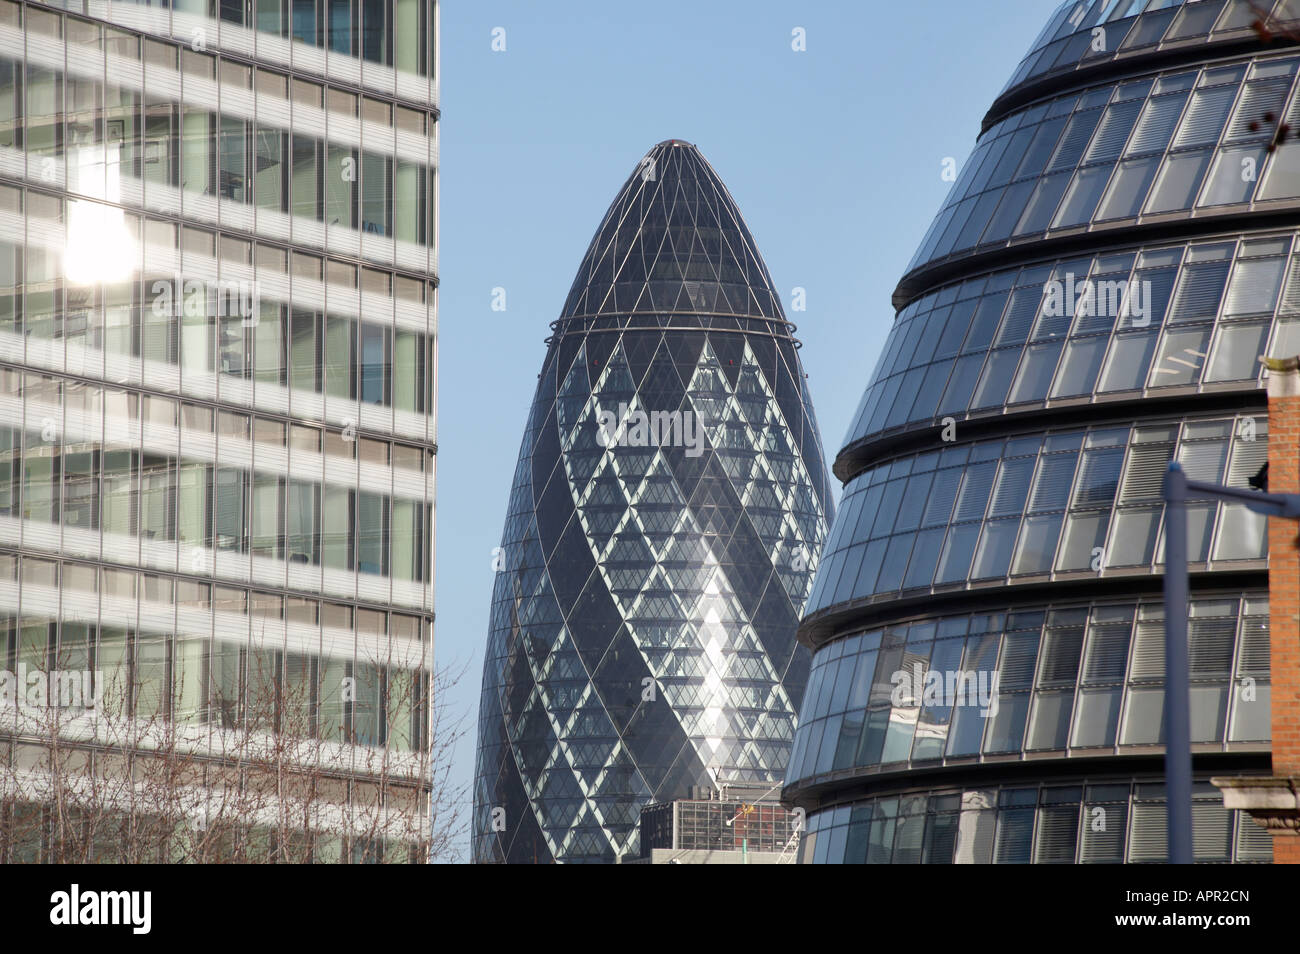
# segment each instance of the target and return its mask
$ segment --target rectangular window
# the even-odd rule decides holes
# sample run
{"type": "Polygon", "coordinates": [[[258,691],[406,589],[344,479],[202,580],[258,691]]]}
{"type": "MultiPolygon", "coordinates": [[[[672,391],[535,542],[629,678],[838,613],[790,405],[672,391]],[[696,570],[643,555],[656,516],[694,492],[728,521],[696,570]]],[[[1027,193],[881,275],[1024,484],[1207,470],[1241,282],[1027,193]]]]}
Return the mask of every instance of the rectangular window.
{"type": "Polygon", "coordinates": [[[252,490],[251,517],[251,547],[253,555],[268,558],[282,558],[283,552],[280,543],[280,516],[283,494],[283,483],[281,478],[264,474],[255,474],[252,490]]]}
{"type": "Polygon", "coordinates": [[[427,31],[424,23],[427,6],[419,0],[394,0],[394,65],[397,70],[422,75],[428,75],[426,60],[424,53],[427,31]]]}
{"type": "Polygon", "coordinates": [[[177,520],[179,537],[182,543],[195,547],[205,547],[209,545],[208,524],[209,465],[198,463],[182,462],[179,467],[179,481],[177,505],[177,520]]]}
{"type": "Polygon", "coordinates": [[[322,180],[320,167],[322,146],[321,141],[311,137],[294,134],[292,138],[293,153],[292,160],[292,214],[306,218],[322,220],[322,180]]]}
{"type": "Polygon", "coordinates": [[[143,177],[146,182],[158,185],[173,185],[177,183],[178,166],[175,161],[177,151],[174,146],[176,107],[166,100],[147,99],[144,108],[145,118],[143,152],[143,177]]]}
{"type": "Polygon", "coordinates": [[[287,34],[287,19],[285,13],[284,0],[254,0],[256,15],[256,26],[259,31],[266,32],[274,35],[283,36],[287,34]]]}
{"type": "Polygon", "coordinates": [[[248,143],[251,124],[244,120],[227,116],[221,116],[219,187],[221,197],[245,204],[251,200],[251,191],[248,175],[248,143]]]}
{"type": "Polygon", "coordinates": [[[105,158],[101,103],[103,96],[102,84],[93,80],[68,77],[66,91],[66,138],[68,157],[68,190],[101,199],[105,197],[105,158]]]}
{"type": "Polygon", "coordinates": [[[26,108],[23,127],[29,158],[29,176],[46,181],[57,181],[55,174],[57,166],[54,161],[62,152],[63,106],[62,74],[50,69],[29,65],[27,72],[26,108]]]}
{"type": "Polygon", "coordinates": [[[387,497],[360,491],[357,495],[357,568],[364,573],[387,575],[387,546],[388,528],[387,497]]]}
{"type": "Polygon", "coordinates": [[[357,200],[356,186],[357,151],[330,143],[328,147],[328,171],[326,185],[326,219],[329,224],[356,228],[357,200]]]}
{"type": "Polygon", "coordinates": [[[255,199],[259,207],[276,211],[287,211],[286,168],[285,162],[288,134],[272,128],[259,127],[256,132],[254,178],[255,199]]]}
{"type": "Polygon", "coordinates": [[[59,336],[62,324],[63,280],[62,256],[53,249],[42,248],[30,243],[27,247],[27,265],[25,278],[26,302],[24,325],[26,333],[34,337],[51,339],[59,336]]]}
{"type": "Polygon", "coordinates": [[[326,486],[325,491],[325,502],[323,538],[323,562],[326,567],[342,570],[352,570],[354,565],[353,560],[354,492],[349,489],[326,486]]]}
{"type": "Polygon", "coordinates": [[[248,545],[246,534],[248,529],[247,506],[247,473],[239,468],[217,467],[215,471],[214,499],[214,539],[216,548],[247,553],[248,545]]]}
{"type": "Polygon", "coordinates": [[[424,336],[415,332],[397,330],[395,334],[393,373],[394,404],[399,410],[420,413],[424,410],[423,400],[425,389],[424,385],[425,369],[423,340],[424,336]]]}
{"type": "Polygon", "coordinates": [[[182,315],[180,321],[180,361],[183,371],[189,373],[205,373],[214,370],[212,337],[213,329],[208,316],[213,311],[208,290],[201,282],[191,280],[184,282],[185,286],[182,295],[182,315]]]}
{"type": "Polygon", "coordinates": [[[427,174],[426,168],[416,163],[397,160],[394,187],[393,212],[395,235],[401,241],[426,244],[425,223],[428,217],[425,202],[427,191],[425,186],[427,174]]]}
{"type": "Polygon", "coordinates": [[[423,579],[422,514],[423,505],[419,501],[393,499],[393,576],[400,579],[418,581],[423,579]]]}
{"type": "Polygon", "coordinates": [[[350,0],[327,0],[329,21],[329,49],[334,52],[349,55],[355,55],[354,11],[350,0]]]}
{"type": "Polygon", "coordinates": [[[319,392],[321,388],[321,365],[320,316],[313,312],[293,308],[290,329],[289,362],[289,387],[301,390],[319,392]]]}
{"type": "MultiPolygon", "coordinates": [[[[102,510],[102,528],[104,533],[124,535],[132,533],[134,528],[132,505],[134,494],[134,472],[135,452],[128,450],[106,450],[103,454],[103,481],[101,502],[102,510]]],[[[4,506],[0,504],[0,512],[4,506]]]]}
{"type": "Polygon", "coordinates": [[[134,331],[136,282],[133,278],[120,282],[104,284],[102,293],[104,313],[101,347],[111,354],[127,355],[138,354],[139,350],[134,331]]]}
{"type": "Polygon", "coordinates": [[[283,306],[262,301],[259,306],[259,320],[254,332],[254,376],[257,381],[272,384],[284,384],[286,380],[285,345],[283,306]]]}
{"type": "Polygon", "coordinates": [[[171,475],[171,462],[164,456],[145,453],[142,458],[140,485],[139,519],[141,536],[148,540],[165,540],[174,539],[171,475]]]}
{"type": "Polygon", "coordinates": [[[388,53],[389,43],[388,26],[386,13],[391,7],[391,0],[359,0],[362,8],[362,45],[361,52],[364,59],[375,63],[388,64],[390,60],[388,53]]]}
{"type": "Polygon", "coordinates": [[[361,322],[360,329],[359,396],[363,402],[382,405],[389,405],[388,389],[389,373],[388,355],[391,329],[361,322]]]}
{"type": "Polygon", "coordinates": [[[99,494],[96,454],[88,445],[77,445],[78,449],[65,446],[63,457],[63,476],[64,498],[62,510],[63,523],[68,526],[86,530],[98,529],[98,510],[97,506],[99,494]]]}
{"type": "Polygon", "coordinates": [[[326,393],[334,397],[350,399],[355,397],[354,371],[355,367],[355,328],[353,319],[333,316],[327,318],[326,363],[326,393]]]}
{"type": "Polygon", "coordinates": [[[320,487],[314,484],[290,479],[287,486],[286,527],[286,546],[290,563],[320,564],[319,514],[320,508],[320,487]]]}
{"type": "Polygon", "coordinates": [[[216,133],[213,126],[214,116],[205,109],[187,109],[181,119],[181,188],[191,192],[200,192],[205,195],[213,195],[215,190],[212,186],[213,170],[216,166],[216,157],[212,148],[216,133]]]}
{"type": "Polygon", "coordinates": [[[0,236],[0,332],[13,333],[18,332],[20,325],[20,303],[23,286],[21,275],[23,244],[21,240],[14,242],[0,236]]]}
{"type": "Polygon", "coordinates": [[[362,229],[370,234],[392,235],[392,212],[391,193],[392,159],[388,157],[362,152],[361,209],[362,229]]]}
{"type": "Polygon", "coordinates": [[[317,8],[315,0],[292,0],[292,29],[294,38],[310,45],[319,45],[317,29],[317,8]]]}
{"type": "Polygon", "coordinates": [[[19,134],[21,127],[22,108],[21,101],[21,81],[22,63],[5,57],[0,57],[0,146],[11,148],[22,148],[22,143],[19,134]]]}

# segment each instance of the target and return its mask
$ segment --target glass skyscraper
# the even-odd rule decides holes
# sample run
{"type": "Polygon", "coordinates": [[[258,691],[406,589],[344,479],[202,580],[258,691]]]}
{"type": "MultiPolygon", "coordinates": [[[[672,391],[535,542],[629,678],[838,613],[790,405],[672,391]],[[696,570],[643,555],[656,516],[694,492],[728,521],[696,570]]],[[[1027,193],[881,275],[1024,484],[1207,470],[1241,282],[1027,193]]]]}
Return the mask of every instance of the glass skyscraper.
{"type": "MultiPolygon", "coordinates": [[[[799,633],[815,654],[783,797],[809,812],[801,859],[813,862],[1140,862],[1166,859],[1163,765],[1162,477],[1173,460],[1193,478],[1246,487],[1267,461],[1267,404],[1258,355],[1300,352],[1300,99],[1295,2],[1086,0],[1061,4],[985,117],[977,143],[894,294],[895,322],[833,469],[845,490],[799,633]]],[[[1264,519],[1237,507],[1202,500],[1188,505],[1195,853],[1203,861],[1268,861],[1270,837],[1244,814],[1226,812],[1211,775],[1268,773],[1270,728],[1267,540],[1264,519]]]]}
{"type": "Polygon", "coordinates": [[[609,862],[636,850],[640,809],[725,780],[780,783],[809,664],[794,635],[826,533],[831,504],[818,431],[792,331],[752,237],[725,186],[693,145],[673,140],[654,146],[629,177],[596,232],[551,335],[520,451],[498,560],[481,696],[473,824],[474,858],[483,862],[609,862]]]}
{"type": "Polygon", "coordinates": [[[0,778],[4,779],[2,860],[217,858],[194,849],[215,826],[229,829],[228,859],[416,860],[429,850],[428,684],[431,665],[437,265],[438,72],[436,0],[175,0],[158,4],[89,0],[52,5],[0,1],[0,670],[95,673],[96,704],[73,710],[0,693],[0,778]],[[50,777],[51,711],[88,776],[136,780],[107,801],[57,813],[41,798],[50,777]],[[173,740],[198,791],[219,792],[165,807],[143,788],[160,759],[158,738],[173,740]],[[284,801],[255,801],[255,782],[232,783],[228,768],[284,768],[284,801]],[[156,843],[113,835],[145,817],[172,826],[156,843]],[[237,815],[214,814],[234,793],[247,802],[237,815]]]}

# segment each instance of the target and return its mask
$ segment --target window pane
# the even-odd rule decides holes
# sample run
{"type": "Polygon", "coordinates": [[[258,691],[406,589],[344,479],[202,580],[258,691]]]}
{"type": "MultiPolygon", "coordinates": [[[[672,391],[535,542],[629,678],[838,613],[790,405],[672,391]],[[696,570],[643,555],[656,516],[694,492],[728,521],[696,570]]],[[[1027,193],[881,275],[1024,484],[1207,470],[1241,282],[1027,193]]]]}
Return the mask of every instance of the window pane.
{"type": "Polygon", "coordinates": [[[213,115],[205,110],[187,109],[183,111],[181,153],[181,187],[186,190],[206,194],[215,194],[211,178],[213,164],[213,115]]]}
{"type": "Polygon", "coordinates": [[[286,544],[289,562],[304,564],[319,564],[320,554],[318,531],[319,486],[295,480],[289,480],[287,489],[286,524],[286,544]]]}
{"type": "Polygon", "coordinates": [[[319,330],[320,317],[312,312],[294,309],[292,313],[291,327],[289,387],[309,391],[320,391],[319,330]]]}
{"type": "Polygon", "coordinates": [[[360,329],[359,397],[364,402],[374,404],[387,404],[388,360],[387,356],[389,333],[389,329],[362,322],[360,329]]]}
{"type": "Polygon", "coordinates": [[[1154,555],[1155,541],[1160,522],[1161,510],[1157,509],[1124,510],[1117,515],[1115,527],[1107,556],[1107,567],[1146,566],[1150,564],[1154,555]]]}
{"type": "Polygon", "coordinates": [[[399,410],[418,412],[423,411],[423,336],[418,333],[398,330],[395,336],[395,349],[393,371],[394,404],[399,410]]]}
{"type": "Polygon", "coordinates": [[[398,159],[394,183],[393,210],[395,235],[400,240],[415,243],[426,243],[424,224],[428,218],[425,212],[427,190],[425,186],[426,172],[425,167],[398,159]]]}
{"type": "Polygon", "coordinates": [[[1263,559],[1267,554],[1267,535],[1266,530],[1267,518],[1262,515],[1253,513],[1238,505],[1224,505],[1219,523],[1218,539],[1216,540],[1214,558],[1220,560],[1263,559]]]}
{"type": "Polygon", "coordinates": [[[1014,386],[1009,399],[1009,403],[1040,401],[1045,399],[1055,373],[1064,342],[1059,340],[1030,346],[1026,351],[1014,386]]]}
{"type": "Polygon", "coordinates": [[[312,45],[317,45],[316,0],[292,0],[292,29],[294,38],[312,45]]]}
{"type": "Polygon", "coordinates": [[[325,489],[325,503],[322,548],[324,566],[336,569],[353,569],[353,532],[354,520],[353,507],[354,491],[327,485],[325,489]]]}
{"type": "Polygon", "coordinates": [[[1051,397],[1056,398],[1090,394],[1096,385],[1098,374],[1110,339],[1101,335],[1080,339],[1073,339],[1067,344],[1064,356],[1051,391],[1051,397]]]}
{"type": "Polygon", "coordinates": [[[254,555],[269,558],[282,557],[279,542],[280,522],[279,518],[280,502],[280,486],[279,479],[273,476],[256,473],[252,490],[251,523],[251,547],[254,555]]]}
{"type": "Polygon", "coordinates": [[[259,305],[259,317],[254,333],[254,346],[255,378],[259,381],[271,384],[281,384],[284,380],[285,365],[284,360],[284,335],[281,316],[281,306],[262,301],[259,305]]]}
{"type": "Polygon", "coordinates": [[[1025,747],[1030,750],[1063,750],[1067,743],[1070,718],[1074,700],[1074,691],[1062,692],[1038,693],[1035,697],[1030,719],[1029,736],[1025,747]]]}
{"type": "Polygon", "coordinates": [[[1006,576],[1019,525],[1019,519],[1013,518],[1009,520],[989,521],[985,526],[972,573],[972,579],[982,579],[1006,576]]]}
{"type": "Polygon", "coordinates": [[[1079,694],[1071,745],[1076,747],[1109,746],[1114,744],[1120,701],[1120,689],[1082,690],[1079,694]]]}
{"type": "Polygon", "coordinates": [[[206,529],[208,506],[208,465],[184,462],[179,469],[179,495],[177,505],[178,536],[183,543],[197,547],[208,546],[206,529]]]}
{"type": "Polygon", "coordinates": [[[390,235],[392,206],[389,200],[391,191],[391,158],[363,152],[362,161],[361,221],[363,230],[373,234],[390,235]]]}
{"type": "Polygon", "coordinates": [[[294,134],[292,138],[293,148],[292,193],[292,213],[297,216],[318,220],[322,218],[320,204],[321,178],[319,169],[321,145],[320,141],[310,137],[294,134]]]}
{"type": "Polygon", "coordinates": [[[972,403],[972,408],[984,408],[1005,404],[1008,389],[1022,353],[1020,348],[1009,348],[990,353],[972,403]]]}
{"type": "Polygon", "coordinates": [[[1112,179],[1105,198],[1097,215],[1098,220],[1129,218],[1137,215],[1141,209],[1160,162],[1160,156],[1121,161],[1117,174],[1112,179]]]}
{"type": "Polygon", "coordinates": [[[423,6],[420,0],[395,0],[394,47],[394,65],[398,70],[423,75],[428,75],[423,53],[425,32],[421,25],[423,6]]]}
{"type": "Polygon", "coordinates": [[[408,580],[419,580],[423,578],[421,555],[422,551],[421,540],[421,504],[415,501],[394,499],[393,506],[393,562],[392,575],[397,578],[408,580]]]}
{"type": "Polygon", "coordinates": [[[1092,217],[1102,193],[1105,188],[1113,169],[1111,164],[1099,166],[1093,166],[1080,170],[1075,176],[1056,216],[1052,223],[1052,228],[1060,228],[1088,223],[1092,217]]]}
{"type": "Polygon", "coordinates": [[[329,160],[326,181],[326,220],[332,225],[336,224],[349,228],[356,228],[356,200],[355,187],[357,159],[356,151],[330,143],[328,147],[329,160]]]}
{"type": "Polygon", "coordinates": [[[1059,535],[1062,518],[1061,514],[1026,516],[1021,533],[1020,540],[1012,570],[1013,575],[1046,572],[1051,570],[1059,535]]]}
{"type": "Polygon", "coordinates": [[[255,192],[257,205],[262,208],[278,211],[287,211],[284,183],[284,155],[286,135],[278,130],[258,127],[256,138],[255,173],[255,192]]]}
{"type": "Polygon", "coordinates": [[[1045,231],[1055,212],[1059,201],[1071,177],[1069,173],[1060,173],[1041,179],[1027,205],[1014,234],[1019,235],[1030,234],[1045,231]]]}
{"type": "Polygon", "coordinates": [[[1151,387],[1192,384],[1198,380],[1206,357],[1211,329],[1203,328],[1177,331],[1170,330],[1165,332],[1161,344],[1160,353],[1152,370],[1150,383],[1151,387]]]}
{"type": "Polygon", "coordinates": [[[349,0],[328,0],[329,32],[329,50],[350,56],[353,52],[352,17],[352,12],[349,0]]]}
{"type": "Polygon", "coordinates": [[[352,378],[354,363],[354,324],[351,319],[333,316],[327,318],[326,363],[326,393],[334,397],[349,398],[354,397],[352,378]]]}
{"type": "Polygon", "coordinates": [[[1265,322],[1248,324],[1223,326],[1219,330],[1218,336],[1205,378],[1207,382],[1220,381],[1253,380],[1257,377],[1260,368],[1258,356],[1263,354],[1269,327],[1265,322]]]}
{"type": "Polygon", "coordinates": [[[215,471],[215,489],[214,516],[215,546],[222,550],[247,551],[245,533],[248,525],[245,513],[245,472],[235,468],[217,467],[215,471]]]}
{"type": "Polygon", "coordinates": [[[1245,202],[1250,200],[1266,155],[1263,146],[1242,146],[1224,149],[1217,155],[1203,194],[1198,204],[1202,207],[1245,202]]]}
{"type": "Polygon", "coordinates": [[[1150,331],[1138,334],[1122,334],[1114,338],[1098,391],[1105,392],[1140,389],[1145,385],[1156,342],[1156,331],[1150,331]]]}
{"type": "Polygon", "coordinates": [[[1157,178],[1156,184],[1144,212],[1151,214],[1186,209],[1190,207],[1198,191],[1210,158],[1208,149],[1195,152],[1168,156],[1157,178]]]}
{"type": "Polygon", "coordinates": [[[388,32],[385,20],[385,3],[381,0],[362,0],[362,22],[363,38],[361,51],[364,59],[377,63],[388,64],[388,32]]]}
{"type": "Polygon", "coordinates": [[[1293,142],[1284,143],[1274,152],[1270,161],[1258,196],[1259,200],[1267,200],[1300,196],[1300,143],[1293,142]]]}

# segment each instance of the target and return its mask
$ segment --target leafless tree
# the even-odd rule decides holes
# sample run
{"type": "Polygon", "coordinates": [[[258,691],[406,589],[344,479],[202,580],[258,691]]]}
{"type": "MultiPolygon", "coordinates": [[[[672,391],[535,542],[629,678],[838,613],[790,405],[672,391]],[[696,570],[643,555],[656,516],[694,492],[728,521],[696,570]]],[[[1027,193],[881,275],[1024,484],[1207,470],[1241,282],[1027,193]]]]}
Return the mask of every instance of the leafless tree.
{"type": "MultiPolygon", "coordinates": [[[[220,685],[208,655],[201,705],[186,705],[183,678],[168,693],[150,682],[138,664],[106,671],[92,707],[62,705],[67,699],[51,697],[34,706],[19,687],[18,706],[0,706],[0,861],[258,863],[435,861],[456,860],[465,822],[462,813],[465,792],[450,782],[451,755],[465,728],[447,707],[447,691],[464,671],[434,673],[389,657],[344,666],[251,646],[238,649],[238,681],[220,685]]],[[[87,659],[51,659],[50,672],[76,671],[87,659]]]]}

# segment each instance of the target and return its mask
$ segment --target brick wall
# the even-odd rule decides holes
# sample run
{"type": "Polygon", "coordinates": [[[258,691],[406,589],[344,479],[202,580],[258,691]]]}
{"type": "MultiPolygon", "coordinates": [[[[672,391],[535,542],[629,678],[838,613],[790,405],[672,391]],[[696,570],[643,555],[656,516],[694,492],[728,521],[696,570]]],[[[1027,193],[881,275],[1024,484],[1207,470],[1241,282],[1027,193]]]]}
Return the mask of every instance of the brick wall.
{"type": "MultiPolygon", "coordinates": [[[[1269,518],[1269,552],[1271,663],[1272,775],[1300,777],[1300,547],[1296,546],[1300,523],[1287,519],[1269,518]]],[[[1272,373],[1269,382],[1269,492],[1300,493],[1300,375],[1295,372],[1272,373]]],[[[1300,838],[1293,835],[1274,835],[1274,863],[1300,864],[1300,838]]]]}

